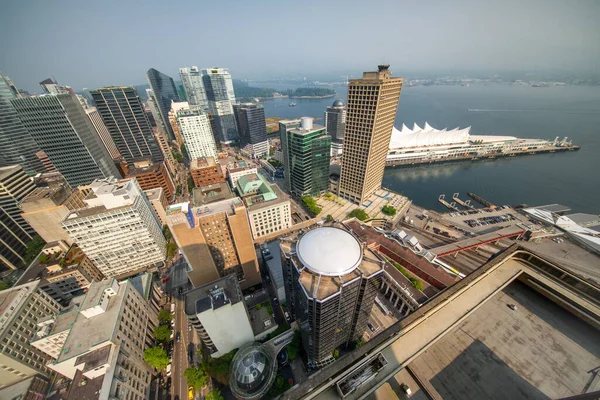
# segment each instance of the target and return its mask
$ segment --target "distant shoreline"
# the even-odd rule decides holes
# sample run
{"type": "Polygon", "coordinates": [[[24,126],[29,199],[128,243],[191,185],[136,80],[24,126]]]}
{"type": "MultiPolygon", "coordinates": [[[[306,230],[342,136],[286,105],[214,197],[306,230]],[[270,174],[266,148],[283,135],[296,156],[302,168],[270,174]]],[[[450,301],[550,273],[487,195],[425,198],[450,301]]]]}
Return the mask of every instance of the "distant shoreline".
{"type": "Polygon", "coordinates": [[[319,99],[335,97],[336,96],[335,92],[334,94],[319,96],[289,96],[289,98],[296,99],[319,99]]]}

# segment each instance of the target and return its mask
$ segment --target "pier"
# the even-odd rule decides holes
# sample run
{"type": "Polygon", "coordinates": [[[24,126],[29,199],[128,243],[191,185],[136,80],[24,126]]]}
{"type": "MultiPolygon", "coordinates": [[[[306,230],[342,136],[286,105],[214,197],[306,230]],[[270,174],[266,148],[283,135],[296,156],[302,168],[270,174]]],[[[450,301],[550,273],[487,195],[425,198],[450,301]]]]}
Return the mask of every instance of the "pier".
{"type": "Polygon", "coordinates": [[[462,155],[450,157],[436,158],[425,157],[416,159],[404,160],[386,160],[386,167],[405,166],[412,166],[447,163],[455,162],[474,161],[512,157],[524,155],[531,155],[548,153],[552,153],[572,151],[578,151],[581,147],[577,145],[564,145],[560,146],[550,146],[542,148],[513,151],[498,153],[481,154],[469,153],[462,155]]]}
{"type": "Polygon", "coordinates": [[[469,209],[473,209],[476,208],[472,205],[471,204],[471,200],[462,201],[459,197],[459,193],[454,193],[452,199],[457,203],[465,208],[469,209]]]}
{"type": "Polygon", "coordinates": [[[456,203],[455,202],[451,203],[448,203],[445,199],[445,194],[441,194],[438,199],[439,202],[449,209],[455,211],[461,211],[456,207],[456,203]]]}
{"type": "Polygon", "coordinates": [[[477,202],[486,207],[495,207],[495,205],[483,198],[473,193],[469,192],[467,192],[467,195],[477,202]]]}

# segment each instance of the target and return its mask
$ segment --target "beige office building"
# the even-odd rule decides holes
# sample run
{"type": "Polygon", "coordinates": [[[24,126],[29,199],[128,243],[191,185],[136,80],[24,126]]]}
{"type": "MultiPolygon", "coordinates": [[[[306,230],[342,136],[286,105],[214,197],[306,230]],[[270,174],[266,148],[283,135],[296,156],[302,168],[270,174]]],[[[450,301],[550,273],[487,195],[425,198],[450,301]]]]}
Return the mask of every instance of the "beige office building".
{"type": "Polygon", "coordinates": [[[169,207],[167,211],[167,219],[169,227],[189,266],[188,275],[195,288],[209,283],[230,274],[236,274],[240,287],[246,289],[261,282],[257,259],[248,218],[247,210],[240,198],[231,198],[193,208],[187,203],[176,204],[169,207]]]}
{"type": "Polygon", "coordinates": [[[31,345],[31,340],[35,338],[37,322],[47,317],[58,313],[61,308],[59,304],[39,288],[40,280],[11,288],[0,292],[0,389],[38,374],[49,376],[50,371],[45,365],[50,361],[50,357],[31,345]]]}
{"type": "Polygon", "coordinates": [[[379,65],[377,72],[363,72],[363,79],[354,79],[348,82],[348,98],[341,171],[339,190],[339,196],[360,205],[381,186],[389,144],[394,123],[403,82],[403,78],[392,78],[388,65],[379,65]]]}

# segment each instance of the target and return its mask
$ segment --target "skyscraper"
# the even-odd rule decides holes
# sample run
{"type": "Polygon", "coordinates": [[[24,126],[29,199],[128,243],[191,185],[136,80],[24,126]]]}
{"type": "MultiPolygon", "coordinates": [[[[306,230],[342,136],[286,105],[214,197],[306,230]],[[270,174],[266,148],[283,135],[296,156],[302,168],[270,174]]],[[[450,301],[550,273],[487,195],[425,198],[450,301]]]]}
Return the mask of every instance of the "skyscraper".
{"type": "Polygon", "coordinates": [[[18,113],[21,120],[38,144],[47,155],[52,164],[65,178],[72,187],[88,184],[95,179],[112,176],[120,176],[99,135],[75,94],[69,93],[12,99],[12,103],[18,113]]]}
{"type": "Polygon", "coordinates": [[[235,95],[231,76],[229,71],[225,68],[202,69],[202,77],[208,103],[209,112],[214,116],[216,129],[215,136],[221,143],[230,143],[237,140],[238,138],[233,110],[233,105],[235,102],[235,95]]]}
{"type": "Polygon", "coordinates": [[[171,138],[173,139],[173,133],[168,118],[168,114],[171,108],[171,101],[179,102],[180,101],[177,89],[172,78],[160,72],[153,68],[150,68],[147,73],[147,78],[153,93],[160,115],[164,128],[171,138]]]}
{"type": "Polygon", "coordinates": [[[327,132],[331,138],[332,145],[331,148],[331,155],[336,156],[342,154],[343,148],[343,141],[346,118],[346,107],[341,99],[337,99],[331,106],[327,107],[325,114],[325,125],[327,129],[327,132]]]}
{"type": "Polygon", "coordinates": [[[20,164],[28,174],[33,175],[38,172],[44,172],[45,168],[35,154],[41,150],[19,118],[17,113],[10,101],[18,97],[18,90],[9,78],[0,73],[0,167],[5,166],[20,164]]]}
{"type": "Polygon", "coordinates": [[[95,180],[90,186],[92,192],[84,199],[88,207],[72,211],[62,222],[62,227],[81,248],[103,274],[108,277],[118,276],[145,269],[163,261],[166,257],[165,242],[160,223],[147,198],[134,179],[118,180],[95,180]]]}
{"type": "Polygon", "coordinates": [[[100,115],[95,107],[87,107],[85,110],[97,133],[103,143],[111,158],[116,159],[120,157],[119,151],[118,150],[100,115]]]}
{"type": "Polygon", "coordinates": [[[163,161],[163,155],[153,136],[152,128],[144,110],[136,89],[131,87],[107,87],[91,91],[97,109],[114,142],[122,157],[129,163],[142,159],[150,158],[156,162],[163,161]]]}
{"type": "Polygon", "coordinates": [[[188,154],[188,159],[193,160],[205,157],[217,157],[217,149],[212,129],[208,115],[198,107],[193,108],[177,110],[176,118],[180,133],[185,143],[185,147],[188,154]]]}
{"type": "Polygon", "coordinates": [[[187,97],[187,102],[191,105],[196,105],[202,108],[203,110],[208,111],[207,99],[201,72],[197,66],[179,68],[180,77],[187,97]]]}
{"type": "Polygon", "coordinates": [[[24,259],[28,242],[31,241],[36,232],[33,229],[22,217],[18,204],[29,194],[35,190],[35,186],[19,164],[14,166],[0,167],[0,264],[12,269],[18,268],[24,265],[24,259]]]}
{"type": "Polygon", "coordinates": [[[292,120],[280,121],[279,125],[284,164],[284,174],[287,185],[291,193],[298,196],[311,195],[316,195],[327,190],[329,182],[329,166],[331,139],[326,133],[325,127],[313,124],[312,118],[304,117],[299,120],[292,120]]]}
{"type": "Polygon", "coordinates": [[[286,297],[297,320],[302,336],[303,347],[307,354],[309,365],[319,367],[334,361],[333,351],[340,346],[345,346],[359,339],[365,331],[372,306],[383,275],[383,266],[381,261],[367,248],[362,245],[351,232],[342,226],[316,228],[305,233],[298,239],[281,240],[281,254],[286,286],[286,297]]]}
{"type": "Polygon", "coordinates": [[[392,78],[388,65],[379,65],[377,72],[363,72],[363,79],[352,79],[348,85],[348,99],[339,191],[340,196],[357,204],[361,204],[381,186],[389,144],[398,106],[403,78],[392,78]]]}
{"type": "Polygon", "coordinates": [[[269,143],[267,138],[265,112],[263,106],[251,103],[242,103],[233,105],[240,146],[243,152],[252,157],[259,157],[263,155],[268,155],[269,149],[269,143]]]}

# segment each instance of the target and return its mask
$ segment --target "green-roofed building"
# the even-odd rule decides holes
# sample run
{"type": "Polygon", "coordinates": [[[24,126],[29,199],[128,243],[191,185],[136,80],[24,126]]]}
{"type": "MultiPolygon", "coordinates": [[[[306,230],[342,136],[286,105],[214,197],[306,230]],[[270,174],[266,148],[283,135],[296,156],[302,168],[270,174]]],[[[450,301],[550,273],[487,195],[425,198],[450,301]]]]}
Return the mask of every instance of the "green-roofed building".
{"type": "Polygon", "coordinates": [[[286,195],[279,189],[277,185],[271,185],[262,175],[253,173],[241,177],[236,181],[235,186],[239,196],[242,198],[247,208],[252,233],[254,240],[287,229],[291,227],[291,209],[290,202],[286,195]]]}

